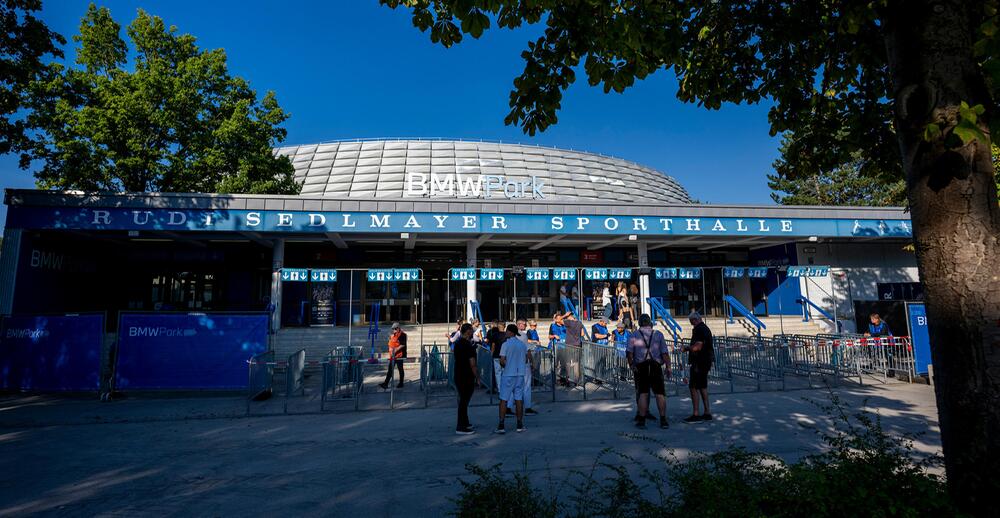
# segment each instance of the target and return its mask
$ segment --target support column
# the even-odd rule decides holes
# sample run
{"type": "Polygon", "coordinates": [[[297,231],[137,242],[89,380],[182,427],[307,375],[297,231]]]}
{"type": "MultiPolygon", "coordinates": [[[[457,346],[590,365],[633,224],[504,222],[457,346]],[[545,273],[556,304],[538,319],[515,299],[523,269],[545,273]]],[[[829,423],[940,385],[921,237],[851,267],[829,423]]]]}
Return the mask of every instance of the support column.
{"type": "MultiPolygon", "coordinates": [[[[477,280],[474,278],[466,281],[466,312],[467,318],[470,322],[474,316],[472,309],[471,301],[476,299],[477,293],[477,280]]],[[[466,259],[466,267],[471,268],[476,268],[477,258],[477,250],[478,246],[476,240],[470,240],[467,242],[466,259]]]]}
{"type": "Polygon", "coordinates": [[[272,324],[271,328],[275,332],[281,328],[282,298],[282,292],[281,269],[283,266],[285,251],[285,238],[279,238],[274,240],[274,245],[272,249],[272,269],[271,292],[271,303],[273,304],[274,310],[272,317],[272,324]]]}
{"type": "MultiPolygon", "coordinates": [[[[647,299],[651,296],[649,280],[649,273],[639,275],[639,286],[641,298],[641,303],[642,313],[652,316],[651,313],[651,307],[647,299]]],[[[637,241],[639,269],[644,269],[649,267],[648,254],[648,246],[646,242],[642,241],[637,241]]]]}
{"type": "Polygon", "coordinates": [[[22,233],[22,229],[16,229],[6,228],[3,237],[2,247],[0,247],[0,315],[10,315],[13,309],[14,293],[16,283],[22,233]]]}

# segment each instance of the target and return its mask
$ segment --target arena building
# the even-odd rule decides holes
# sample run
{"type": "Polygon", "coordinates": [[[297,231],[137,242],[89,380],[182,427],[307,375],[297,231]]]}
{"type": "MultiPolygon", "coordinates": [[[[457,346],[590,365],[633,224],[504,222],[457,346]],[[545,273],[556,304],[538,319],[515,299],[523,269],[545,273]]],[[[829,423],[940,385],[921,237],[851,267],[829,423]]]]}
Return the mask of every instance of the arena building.
{"type": "Polygon", "coordinates": [[[921,299],[908,216],[902,208],[717,205],[695,203],[683,186],[665,173],[625,160],[579,151],[493,142],[413,139],[344,141],[281,148],[275,151],[290,158],[303,190],[295,196],[152,193],[90,193],[7,189],[4,201],[8,207],[0,268],[0,314],[104,311],[113,330],[118,313],[129,311],[272,311],[274,328],[365,325],[374,320],[419,324],[452,322],[473,312],[470,302],[476,300],[485,319],[523,317],[547,320],[562,307],[561,291],[588,320],[603,313],[603,284],[637,286],[645,313],[654,299],[675,316],[694,310],[721,318],[732,310],[737,318],[801,320],[804,311],[828,329],[854,330],[872,309],[884,312],[904,328],[903,301],[921,299]]]}

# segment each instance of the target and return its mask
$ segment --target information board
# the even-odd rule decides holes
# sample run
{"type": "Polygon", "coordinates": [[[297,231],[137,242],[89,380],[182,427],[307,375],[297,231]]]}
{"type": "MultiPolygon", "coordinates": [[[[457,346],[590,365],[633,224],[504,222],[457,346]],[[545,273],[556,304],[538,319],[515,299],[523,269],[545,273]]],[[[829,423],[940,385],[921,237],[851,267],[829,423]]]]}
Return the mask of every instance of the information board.
{"type": "Polygon", "coordinates": [[[552,272],[552,280],[562,281],[577,280],[577,270],[574,268],[554,268],[552,272]]]}
{"type": "Polygon", "coordinates": [[[608,269],[598,269],[588,268],[584,270],[584,276],[585,280],[593,280],[595,281],[608,280],[608,269]]]}
{"type": "Polygon", "coordinates": [[[504,270],[501,268],[483,268],[479,270],[479,280],[488,281],[500,281],[504,280],[504,270]]]}
{"type": "Polygon", "coordinates": [[[525,270],[526,280],[531,281],[546,281],[550,280],[550,270],[547,268],[528,268],[525,270]]]}
{"type": "Polygon", "coordinates": [[[457,281],[476,280],[476,268],[454,268],[450,270],[450,280],[457,281]]]}

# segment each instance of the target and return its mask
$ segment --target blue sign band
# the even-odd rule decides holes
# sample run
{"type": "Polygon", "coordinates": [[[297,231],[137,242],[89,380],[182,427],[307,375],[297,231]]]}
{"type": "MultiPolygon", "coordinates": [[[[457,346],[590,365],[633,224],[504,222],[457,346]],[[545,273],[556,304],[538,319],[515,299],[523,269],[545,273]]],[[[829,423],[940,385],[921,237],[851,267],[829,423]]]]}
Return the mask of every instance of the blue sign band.
{"type": "Polygon", "coordinates": [[[411,232],[430,233],[566,235],[668,235],[741,236],[912,237],[910,220],[887,220],[802,218],[658,217],[575,215],[508,214],[469,214],[409,212],[317,212],[261,210],[89,208],[10,206],[7,218],[7,228],[42,229],[208,231],[323,233],[394,233],[411,232]]]}

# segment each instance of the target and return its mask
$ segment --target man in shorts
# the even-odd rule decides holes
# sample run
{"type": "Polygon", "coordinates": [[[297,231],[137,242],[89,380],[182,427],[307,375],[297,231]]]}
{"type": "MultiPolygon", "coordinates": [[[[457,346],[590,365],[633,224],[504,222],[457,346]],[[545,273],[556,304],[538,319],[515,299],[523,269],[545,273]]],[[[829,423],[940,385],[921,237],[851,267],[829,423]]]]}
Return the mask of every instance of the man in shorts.
{"type": "Polygon", "coordinates": [[[526,365],[531,361],[531,355],[527,348],[526,343],[519,338],[520,334],[518,327],[510,323],[505,330],[506,340],[501,347],[500,358],[502,369],[499,408],[499,423],[494,433],[505,434],[504,420],[507,412],[507,402],[513,400],[515,404],[517,425],[516,431],[521,432],[525,430],[523,422],[524,412],[524,386],[526,365]]]}
{"type": "MultiPolygon", "coordinates": [[[[532,386],[532,366],[530,362],[526,366],[524,380],[524,415],[537,415],[537,411],[533,409],[531,394],[532,386]]],[[[535,339],[531,340],[527,330],[528,324],[526,320],[522,318],[517,320],[517,327],[520,334],[517,338],[524,342],[529,352],[533,352],[538,343],[536,330],[535,334],[535,339]]],[[[515,404],[512,400],[508,402],[508,410],[512,413],[516,411],[515,404]]]]}
{"type": "Polygon", "coordinates": [[[634,372],[635,388],[638,395],[638,415],[635,423],[638,428],[644,428],[649,404],[649,390],[656,396],[660,419],[660,427],[665,429],[669,427],[666,415],[666,400],[664,380],[664,367],[669,377],[671,367],[669,353],[665,338],[662,332],[653,329],[651,317],[647,314],[642,314],[639,318],[639,327],[630,337],[626,353],[627,359],[634,372]]]}
{"type": "Polygon", "coordinates": [[[689,387],[693,406],[693,414],[682,421],[688,424],[712,420],[708,392],[708,375],[714,360],[714,350],[712,333],[697,311],[693,311],[689,316],[689,320],[693,327],[691,340],[689,345],[684,347],[684,351],[689,353],[688,360],[690,367],[689,387]],[[703,412],[699,413],[699,397],[703,404],[703,412]]]}

